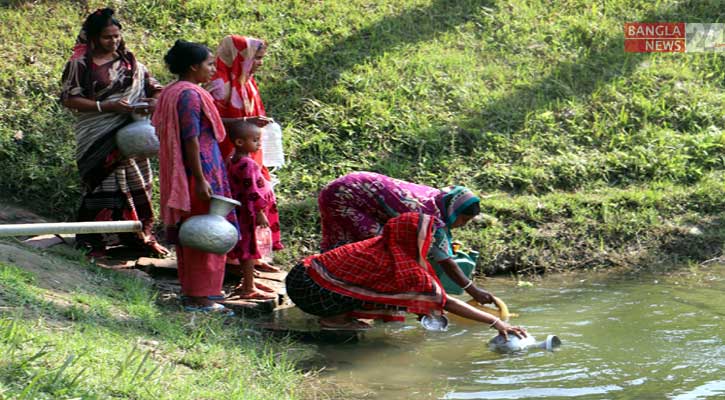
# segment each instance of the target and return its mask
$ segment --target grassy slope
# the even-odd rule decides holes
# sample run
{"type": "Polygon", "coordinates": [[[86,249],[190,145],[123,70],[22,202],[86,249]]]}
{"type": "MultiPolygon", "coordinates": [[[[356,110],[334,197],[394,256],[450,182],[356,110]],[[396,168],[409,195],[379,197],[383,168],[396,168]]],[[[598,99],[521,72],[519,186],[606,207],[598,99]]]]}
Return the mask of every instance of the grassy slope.
{"type": "MultiPolygon", "coordinates": [[[[485,195],[484,210],[494,222],[484,230],[480,224],[457,234],[484,254],[480,266],[489,271],[523,271],[705,259],[719,253],[725,232],[720,221],[723,200],[724,108],[725,63],[721,54],[651,55],[623,53],[622,22],[629,21],[721,22],[725,18],[719,1],[559,1],[555,2],[443,0],[313,2],[299,1],[259,2],[210,0],[116,1],[129,45],[164,83],[170,79],[161,62],[163,54],[177,37],[214,44],[226,33],[241,33],[267,38],[272,46],[258,79],[269,113],[283,123],[290,165],[278,173],[284,183],[278,187],[285,233],[290,249],[279,256],[286,262],[315,249],[319,233],[314,197],[324,182],[352,170],[371,170],[431,185],[466,184],[485,195]]],[[[0,189],[3,195],[62,218],[71,218],[78,197],[70,116],[55,101],[60,73],[85,10],[76,2],[18,2],[0,9],[0,49],[7,63],[0,73],[0,160],[11,167],[0,170],[0,189]]],[[[93,9],[103,2],[87,1],[93,9]]]]}
{"type": "Polygon", "coordinates": [[[154,292],[145,282],[89,265],[80,254],[34,253],[0,241],[0,355],[0,399],[99,399],[122,398],[145,399],[293,399],[316,390],[305,386],[300,373],[294,369],[290,345],[278,342],[272,343],[245,327],[243,320],[233,318],[225,322],[222,317],[184,314],[176,305],[161,305],[154,292]]]}

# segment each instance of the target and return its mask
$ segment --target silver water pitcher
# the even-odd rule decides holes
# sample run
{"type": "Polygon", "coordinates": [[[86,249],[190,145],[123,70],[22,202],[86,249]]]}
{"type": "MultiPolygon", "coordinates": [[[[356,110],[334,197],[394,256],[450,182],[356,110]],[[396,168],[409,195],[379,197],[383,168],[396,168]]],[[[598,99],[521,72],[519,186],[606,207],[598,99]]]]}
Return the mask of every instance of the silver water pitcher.
{"type": "Polygon", "coordinates": [[[147,118],[133,118],[136,120],[119,129],[116,134],[116,143],[123,156],[127,158],[146,158],[155,157],[158,153],[160,146],[159,140],[155,132],[155,129],[147,118]]]}
{"type": "Polygon", "coordinates": [[[180,228],[178,237],[180,245],[206,252],[218,254],[225,254],[233,248],[239,239],[239,235],[236,227],[227,221],[226,217],[235,207],[242,205],[238,201],[223,196],[211,195],[209,214],[194,216],[184,221],[180,228]]]}

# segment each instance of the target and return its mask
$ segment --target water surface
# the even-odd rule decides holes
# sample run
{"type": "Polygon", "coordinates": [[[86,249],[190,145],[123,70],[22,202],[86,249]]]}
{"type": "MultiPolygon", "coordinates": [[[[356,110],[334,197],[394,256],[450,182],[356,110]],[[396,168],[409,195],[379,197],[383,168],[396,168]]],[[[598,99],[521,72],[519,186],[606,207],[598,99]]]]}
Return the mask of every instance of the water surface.
{"type": "Polygon", "coordinates": [[[564,344],[554,352],[537,350],[505,355],[490,352],[486,342],[496,334],[483,325],[453,321],[448,331],[443,333],[425,332],[413,318],[401,324],[380,324],[355,344],[316,344],[318,356],[313,362],[323,368],[321,375],[324,381],[349,393],[348,398],[385,399],[615,399],[725,399],[725,267],[715,265],[680,275],[597,276],[585,274],[546,277],[529,288],[518,288],[512,280],[498,279],[484,281],[484,286],[506,301],[512,311],[521,315],[510,322],[524,326],[539,340],[550,334],[557,334],[564,344]]]}

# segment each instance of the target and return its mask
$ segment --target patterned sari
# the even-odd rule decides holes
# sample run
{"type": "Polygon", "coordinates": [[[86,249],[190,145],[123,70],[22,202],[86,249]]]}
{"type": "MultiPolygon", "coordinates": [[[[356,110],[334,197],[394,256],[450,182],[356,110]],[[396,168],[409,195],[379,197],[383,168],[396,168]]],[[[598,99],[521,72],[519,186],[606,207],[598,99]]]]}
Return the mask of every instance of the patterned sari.
{"type": "MultiPolygon", "coordinates": [[[[128,239],[136,244],[147,243],[154,240],[151,231],[154,219],[151,205],[152,177],[149,159],[123,159],[116,146],[115,134],[122,127],[132,121],[130,115],[107,112],[76,112],[75,134],[76,138],[76,160],[84,188],[84,192],[78,214],[78,221],[109,220],[140,220],[145,230],[139,235],[125,235],[122,239],[128,239]]],[[[150,97],[163,88],[151,77],[143,64],[137,62],[133,54],[120,48],[116,59],[102,65],[94,64],[85,33],[81,30],[71,57],[63,70],[61,100],[77,96],[98,101],[113,101],[125,99],[132,103],[143,97],[150,97]]],[[[101,249],[119,239],[113,235],[77,235],[77,243],[96,249],[101,249]]]]}
{"type": "Polygon", "coordinates": [[[228,174],[232,197],[241,203],[241,207],[236,207],[237,218],[239,223],[241,238],[233,250],[227,255],[231,259],[245,260],[260,259],[261,255],[257,246],[257,239],[256,234],[257,220],[256,215],[258,211],[262,210],[267,218],[272,235],[272,247],[275,251],[284,249],[281,239],[279,216],[276,199],[270,182],[264,179],[260,168],[251,157],[243,156],[236,160],[233,158],[227,161],[228,174]]]}
{"type": "Polygon", "coordinates": [[[446,294],[426,257],[432,241],[433,217],[420,213],[405,213],[387,221],[381,235],[370,239],[342,246],[325,253],[309,257],[290,272],[286,280],[287,292],[293,302],[305,312],[324,317],[345,314],[358,318],[370,318],[387,320],[403,320],[405,312],[422,315],[442,313],[446,298],[446,294]]]}
{"type": "Polygon", "coordinates": [[[450,227],[457,218],[460,212],[472,204],[481,201],[470,190],[461,186],[455,186],[439,189],[403,181],[372,172],[355,172],[336,179],[324,187],[317,198],[321,216],[322,232],[321,250],[326,251],[343,244],[367,239],[380,234],[386,221],[390,218],[406,212],[420,212],[433,217],[435,226],[432,257],[438,261],[452,256],[450,227]]]}
{"type": "MultiPolygon", "coordinates": [[[[190,160],[186,160],[184,151],[185,143],[196,138],[199,144],[199,159],[204,177],[211,187],[214,194],[227,197],[231,195],[224,162],[218,144],[227,135],[210,94],[197,85],[184,81],[178,81],[167,86],[160,96],[152,121],[160,141],[159,164],[159,184],[161,200],[161,216],[166,227],[170,242],[177,242],[178,228],[184,219],[197,215],[209,213],[209,202],[198,197],[195,190],[196,180],[191,173],[190,160]]],[[[224,276],[226,256],[205,252],[177,244],[176,249],[178,272],[183,294],[187,296],[220,296],[224,276]]],[[[236,214],[231,211],[226,218],[236,225],[236,214]]]]}

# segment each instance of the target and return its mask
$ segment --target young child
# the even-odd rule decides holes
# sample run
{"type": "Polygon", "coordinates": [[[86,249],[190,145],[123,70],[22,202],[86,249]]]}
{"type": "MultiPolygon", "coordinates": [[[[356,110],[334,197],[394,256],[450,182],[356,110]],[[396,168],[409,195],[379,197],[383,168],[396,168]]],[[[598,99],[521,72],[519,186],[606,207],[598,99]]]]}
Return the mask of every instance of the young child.
{"type": "Polygon", "coordinates": [[[283,248],[280,238],[279,217],[275,197],[270,182],[263,177],[260,166],[248,155],[259,149],[261,144],[261,128],[250,122],[237,120],[227,125],[227,132],[235,148],[235,152],[228,164],[228,173],[232,197],[241,202],[241,206],[236,208],[241,235],[241,239],[228,255],[228,259],[238,259],[242,269],[242,282],[234,293],[242,299],[273,299],[277,297],[269,287],[254,282],[254,267],[259,264],[274,268],[260,261],[261,256],[257,247],[257,239],[255,234],[257,226],[268,227],[272,230],[273,249],[278,250],[283,248]]]}

